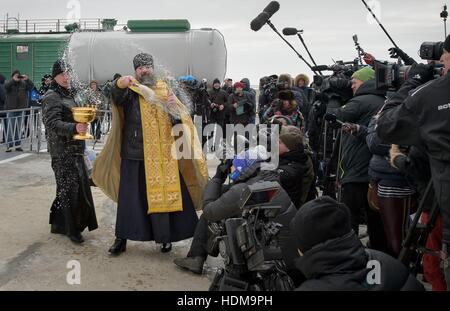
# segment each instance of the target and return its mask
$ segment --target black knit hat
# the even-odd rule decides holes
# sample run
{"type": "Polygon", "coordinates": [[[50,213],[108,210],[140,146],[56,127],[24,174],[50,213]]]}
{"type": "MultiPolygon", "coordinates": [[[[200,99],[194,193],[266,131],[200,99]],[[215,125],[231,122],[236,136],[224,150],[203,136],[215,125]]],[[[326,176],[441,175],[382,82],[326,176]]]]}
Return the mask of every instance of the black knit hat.
{"type": "Polygon", "coordinates": [[[52,71],[52,78],[54,78],[58,75],[64,72],[68,72],[71,71],[70,65],[64,60],[63,59],[59,59],[54,63],[52,71]]]}
{"type": "Polygon", "coordinates": [[[444,43],[444,49],[448,52],[450,53],[450,35],[448,35],[444,43]]]}
{"type": "Polygon", "coordinates": [[[133,60],[133,64],[135,71],[138,67],[145,66],[149,66],[154,67],[153,58],[150,54],[146,53],[140,53],[136,55],[133,60]]]}
{"type": "Polygon", "coordinates": [[[351,232],[350,212],[346,205],[339,203],[328,196],[323,196],[305,204],[300,208],[291,222],[290,227],[297,241],[298,249],[304,253],[319,244],[345,235],[351,232]]]}
{"type": "Polygon", "coordinates": [[[212,85],[216,84],[216,83],[220,84],[220,80],[216,78],[216,79],[213,80],[213,84],[212,85]]]}

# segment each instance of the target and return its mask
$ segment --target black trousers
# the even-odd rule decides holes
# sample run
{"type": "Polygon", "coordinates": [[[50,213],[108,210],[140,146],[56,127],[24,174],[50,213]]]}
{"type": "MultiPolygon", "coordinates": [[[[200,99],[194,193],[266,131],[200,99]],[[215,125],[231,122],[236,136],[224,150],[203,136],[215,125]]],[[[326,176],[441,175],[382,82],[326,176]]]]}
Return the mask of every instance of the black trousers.
{"type": "Polygon", "coordinates": [[[208,235],[208,221],[204,218],[203,213],[200,217],[198,222],[196,226],[192,242],[187,257],[201,257],[206,260],[208,254],[206,248],[208,235]]]}
{"type": "Polygon", "coordinates": [[[387,241],[383,225],[380,214],[370,208],[367,199],[368,187],[368,183],[347,183],[342,186],[342,202],[350,209],[351,217],[351,226],[357,235],[359,232],[359,224],[364,222],[365,217],[367,221],[367,231],[369,236],[370,248],[384,252],[387,252],[387,241]]]}

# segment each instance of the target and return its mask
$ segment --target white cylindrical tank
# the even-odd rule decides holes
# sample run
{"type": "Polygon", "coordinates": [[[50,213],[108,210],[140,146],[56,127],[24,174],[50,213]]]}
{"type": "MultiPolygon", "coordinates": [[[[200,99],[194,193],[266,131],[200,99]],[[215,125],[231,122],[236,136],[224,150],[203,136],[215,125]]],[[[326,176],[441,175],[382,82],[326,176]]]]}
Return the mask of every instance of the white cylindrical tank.
{"type": "Polygon", "coordinates": [[[124,75],[133,74],[134,70],[132,62],[134,56],[140,52],[147,52],[153,55],[157,69],[159,65],[168,70],[173,77],[177,77],[189,74],[200,80],[206,78],[210,84],[216,78],[223,80],[226,74],[227,52],[224,37],[217,29],[198,29],[185,32],[149,33],[140,33],[120,31],[110,32],[80,32],[72,34],[68,47],[68,57],[75,73],[80,81],[96,80],[101,83],[111,80],[116,72],[124,75]]]}

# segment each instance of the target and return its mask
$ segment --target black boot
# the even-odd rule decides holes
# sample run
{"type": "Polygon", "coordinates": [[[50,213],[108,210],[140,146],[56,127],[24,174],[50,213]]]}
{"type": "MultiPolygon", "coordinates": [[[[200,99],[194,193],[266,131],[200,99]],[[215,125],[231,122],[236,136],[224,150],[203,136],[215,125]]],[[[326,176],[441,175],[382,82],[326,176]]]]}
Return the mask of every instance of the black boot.
{"type": "Polygon", "coordinates": [[[170,252],[172,249],[172,244],[170,243],[163,243],[161,247],[161,252],[164,253],[170,252]]]}
{"type": "Polygon", "coordinates": [[[112,246],[110,247],[109,252],[113,255],[118,255],[121,253],[126,251],[126,246],[127,240],[125,239],[120,238],[116,238],[112,246]]]}
{"type": "Polygon", "coordinates": [[[194,273],[198,274],[202,274],[204,262],[205,262],[205,259],[201,257],[186,257],[182,258],[178,258],[174,259],[174,263],[178,266],[184,269],[186,269],[194,273]]]}
{"type": "Polygon", "coordinates": [[[78,244],[80,244],[84,242],[84,239],[80,232],[76,232],[70,235],[69,236],[70,240],[75,243],[78,244]]]}

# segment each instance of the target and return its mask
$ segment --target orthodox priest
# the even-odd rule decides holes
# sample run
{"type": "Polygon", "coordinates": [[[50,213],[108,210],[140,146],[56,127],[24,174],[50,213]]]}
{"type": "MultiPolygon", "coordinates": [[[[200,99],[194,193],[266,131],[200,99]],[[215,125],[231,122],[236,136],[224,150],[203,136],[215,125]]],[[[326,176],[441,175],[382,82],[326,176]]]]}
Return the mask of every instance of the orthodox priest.
{"type": "Polygon", "coordinates": [[[112,199],[118,203],[116,225],[116,238],[109,251],[113,255],[118,255],[126,250],[127,240],[142,241],[154,241],[161,244],[161,252],[169,252],[173,248],[171,243],[192,237],[198,220],[195,208],[201,208],[202,193],[207,180],[207,168],[192,121],[186,108],[175,96],[164,81],[155,79],[153,57],[146,53],[140,53],[133,58],[135,76],[124,76],[114,81],[112,89],[113,111],[113,120],[112,129],[104,148],[94,164],[93,173],[93,181],[99,187],[112,199]],[[181,125],[184,130],[174,136],[172,130],[174,125],[181,125]],[[177,148],[174,155],[173,148],[180,138],[183,142],[182,149],[177,148]],[[180,153],[186,151],[185,147],[192,151],[188,157],[179,157],[180,153]]]}
{"type": "Polygon", "coordinates": [[[48,147],[51,157],[51,165],[55,175],[56,183],[56,197],[51,207],[50,217],[51,233],[67,235],[72,241],[78,244],[82,243],[84,239],[81,233],[85,228],[92,230],[98,228],[90,184],[84,160],[85,141],[73,139],[75,134],[84,134],[87,130],[87,124],[74,122],[72,108],[77,106],[74,97],[75,93],[71,87],[70,68],[62,58],[53,64],[52,76],[53,80],[49,89],[42,99],[43,109],[43,118],[48,138],[48,147]]]}

